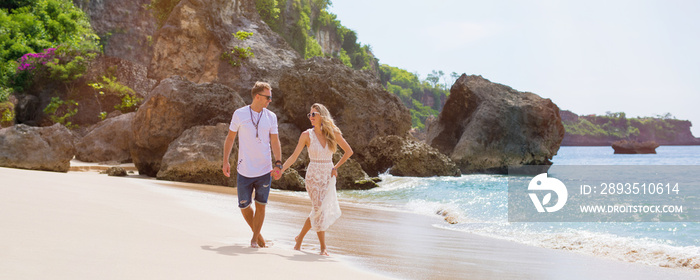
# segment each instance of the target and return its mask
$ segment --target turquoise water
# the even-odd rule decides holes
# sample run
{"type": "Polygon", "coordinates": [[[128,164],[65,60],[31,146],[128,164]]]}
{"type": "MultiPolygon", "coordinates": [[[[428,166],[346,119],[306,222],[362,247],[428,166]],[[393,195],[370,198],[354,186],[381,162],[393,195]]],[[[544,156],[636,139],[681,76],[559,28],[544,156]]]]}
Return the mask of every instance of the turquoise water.
{"type": "MultiPolygon", "coordinates": [[[[594,222],[544,223],[508,223],[508,175],[464,175],[460,177],[442,177],[420,178],[383,175],[379,188],[367,191],[344,191],[339,194],[343,200],[382,208],[434,216],[445,217],[445,222],[438,223],[433,226],[452,230],[463,231],[490,237],[508,240],[539,247],[566,250],[609,258],[658,266],[688,269],[700,269],[700,222],[634,223],[598,223],[594,222]]],[[[657,149],[657,154],[645,155],[614,155],[611,147],[562,147],[552,161],[557,165],[700,165],[700,146],[662,146],[657,149]]],[[[692,177],[700,174],[687,174],[692,177]]]]}

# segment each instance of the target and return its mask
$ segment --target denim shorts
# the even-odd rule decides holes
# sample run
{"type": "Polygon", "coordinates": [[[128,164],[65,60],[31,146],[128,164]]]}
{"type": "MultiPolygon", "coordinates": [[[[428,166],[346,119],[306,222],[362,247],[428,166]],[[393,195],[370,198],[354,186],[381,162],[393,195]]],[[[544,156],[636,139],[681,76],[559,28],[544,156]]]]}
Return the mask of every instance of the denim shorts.
{"type": "Polygon", "coordinates": [[[263,205],[267,204],[268,199],[270,190],[271,180],[271,176],[269,173],[259,177],[249,178],[237,173],[237,194],[238,196],[239,208],[244,209],[250,206],[253,193],[253,190],[255,190],[255,202],[263,205]]]}

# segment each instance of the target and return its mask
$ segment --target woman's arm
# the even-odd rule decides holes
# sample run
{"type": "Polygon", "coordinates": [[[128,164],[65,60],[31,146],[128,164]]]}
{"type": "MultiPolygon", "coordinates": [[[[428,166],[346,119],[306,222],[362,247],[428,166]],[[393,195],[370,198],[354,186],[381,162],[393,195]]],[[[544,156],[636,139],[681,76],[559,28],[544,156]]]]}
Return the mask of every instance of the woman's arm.
{"type": "Polygon", "coordinates": [[[344,152],[343,156],[334,167],[334,168],[332,172],[332,176],[337,176],[337,169],[349,159],[353,154],[354,153],[352,149],[343,137],[341,132],[336,131],[335,134],[337,141],[337,142],[340,147],[344,152]]]}
{"type": "Polygon", "coordinates": [[[310,138],[309,137],[308,132],[303,132],[300,137],[297,145],[294,152],[285,162],[281,171],[281,173],[283,173],[290,167],[295,163],[299,155],[305,146],[308,146],[310,138]]]}

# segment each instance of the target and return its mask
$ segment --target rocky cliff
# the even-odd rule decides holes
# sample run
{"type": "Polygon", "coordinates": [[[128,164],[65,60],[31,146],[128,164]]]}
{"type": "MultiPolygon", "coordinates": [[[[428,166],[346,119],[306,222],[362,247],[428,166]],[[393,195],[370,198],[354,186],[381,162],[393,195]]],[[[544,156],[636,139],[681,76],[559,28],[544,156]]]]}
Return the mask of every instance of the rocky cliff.
{"type": "Polygon", "coordinates": [[[693,136],[690,128],[692,125],[690,121],[664,118],[626,118],[625,113],[611,113],[607,115],[592,115],[580,116],[572,112],[563,110],[561,114],[566,133],[562,142],[562,146],[609,146],[616,141],[625,140],[632,140],[640,142],[645,142],[652,141],[662,145],[700,145],[700,139],[693,136]]]}
{"type": "MultiPolygon", "coordinates": [[[[215,1],[183,0],[177,3],[162,27],[130,29],[123,36],[149,39],[148,49],[134,40],[123,40],[123,44],[109,46],[106,55],[113,55],[117,62],[126,60],[145,69],[138,76],[127,80],[152,81],[156,83],[142,87],[144,100],[138,111],[130,117],[130,129],[122,139],[128,142],[130,156],[141,173],[165,179],[231,185],[227,180],[212,181],[213,167],[221,164],[212,148],[206,148],[207,152],[186,152],[189,158],[208,168],[193,168],[189,163],[183,164],[177,160],[183,156],[172,156],[179,152],[217,145],[215,123],[228,123],[234,110],[250,102],[249,88],[258,80],[269,82],[273,87],[273,102],[269,108],[278,114],[284,156],[292,152],[301,131],[310,127],[306,114],[313,103],[319,102],[328,106],[349,143],[357,154],[340,170],[345,172],[338,185],[338,189],[366,188],[369,177],[361,167],[363,151],[373,138],[392,135],[406,135],[410,127],[410,115],[397,97],[385,91],[374,74],[350,69],[337,59],[317,58],[303,60],[281,36],[271,30],[260,18],[252,0],[215,1]],[[235,47],[250,48],[254,55],[235,66],[221,56],[235,47]],[[253,32],[252,36],[242,42],[232,35],[239,31],[253,32]],[[209,135],[205,143],[196,143],[200,134],[209,135]]],[[[142,13],[142,7],[125,3],[120,0],[106,0],[90,3],[90,16],[102,33],[118,27],[114,17],[105,13],[130,11],[128,19],[138,21],[140,25],[152,24],[154,19],[138,19],[134,16],[142,13]]],[[[285,182],[297,182],[305,172],[303,164],[297,164],[285,182]]],[[[99,125],[84,134],[90,137],[109,125],[99,125]]],[[[323,44],[332,49],[340,44],[328,38],[323,44]]],[[[300,189],[297,183],[292,186],[275,186],[279,188],[300,189]]],[[[113,160],[123,161],[123,155],[113,160]]],[[[110,139],[90,140],[81,141],[104,141],[110,139]]]]}
{"type": "Polygon", "coordinates": [[[151,59],[152,55],[153,36],[157,28],[156,20],[151,15],[150,11],[146,7],[152,0],[92,0],[88,1],[74,0],[75,5],[82,8],[89,15],[93,29],[100,38],[104,48],[104,55],[112,57],[116,57],[143,65],[148,65],[151,59]]]}
{"type": "MultiPolygon", "coordinates": [[[[427,138],[429,146],[410,137],[411,115],[398,97],[386,91],[372,70],[355,71],[336,58],[315,57],[305,60],[280,36],[260,19],[253,0],[183,0],[178,2],[161,28],[135,28],[124,34],[136,38],[151,38],[147,49],[135,39],[124,39],[119,46],[113,45],[107,55],[115,56],[101,61],[129,62],[123,75],[134,87],[138,87],[144,100],[138,111],[128,116],[110,119],[88,131],[80,143],[106,142],[107,127],[118,127],[120,150],[128,143],[129,154],[140,173],[165,179],[231,185],[231,181],[220,176],[212,177],[221,163],[215,151],[223,143],[226,126],[234,110],[250,102],[250,88],[256,80],[268,81],[273,87],[273,101],[269,107],[278,117],[284,157],[292,152],[301,132],[311,127],[306,115],[313,103],[323,103],[328,107],[355,154],[340,170],[339,189],[375,187],[368,176],[391,170],[392,174],[404,176],[453,176],[463,172],[503,172],[508,166],[547,164],[557,150],[564,134],[558,107],[548,100],[531,93],[518,92],[506,86],[493,83],[479,76],[462,76],[455,84],[439,118],[430,125],[427,138]],[[236,47],[249,48],[255,55],[234,66],[221,56],[236,47]],[[253,32],[248,40],[240,41],[232,35],[239,31],[253,32]]],[[[90,16],[102,30],[108,30],[118,21],[108,14],[114,10],[137,22],[137,26],[151,26],[153,19],[139,19],[142,7],[119,0],[91,1],[90,16]]],[[[285,181],[292,185],[277,188],[299,189],[305,170],[303,155],[301,161],[295,165],[285,181]]],[[[110,160],[123,161],[126,155],[122,154],[110,160]]]]}
{"type": "Polygon", "coordinates": [[[159,80],[175,75],[181,76],[195,83],[218,83],[223,84],[237,91],[246,99],[251,86],[257,80],[268,81],[275,86],[283,70],[294,65],[293,61],[299,57],[280,36],[273,32],[260,18],[256,10],[254,0],[214,0],[210,1],[194,0],[182,0],[173,10],[163,27],[158,30],[154,37],[153,55],[149,65],[149,77],[159,80]],[[239,67],[232,66],[226,59],[222,59],[222,53],[231,51],[234,47],[251,48],[254,56],[243,61],[239,67]],[[242,41],[232,35],[239,31],[252,32],[253,34],[249,39],[242,41]]]}

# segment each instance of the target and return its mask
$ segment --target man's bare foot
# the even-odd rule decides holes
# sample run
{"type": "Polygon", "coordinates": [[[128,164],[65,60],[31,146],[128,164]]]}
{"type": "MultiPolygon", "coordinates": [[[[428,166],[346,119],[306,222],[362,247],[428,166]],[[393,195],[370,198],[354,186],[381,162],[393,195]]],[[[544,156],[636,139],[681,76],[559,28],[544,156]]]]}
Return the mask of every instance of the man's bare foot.
{"type": "Polygon", "coordinates": [[[300,250],[301,246],[301,241],[303,241],[299,239],[299,236],[296,236],[295,239],[296,243],[294,247],[294,250],[300,250]]]}

